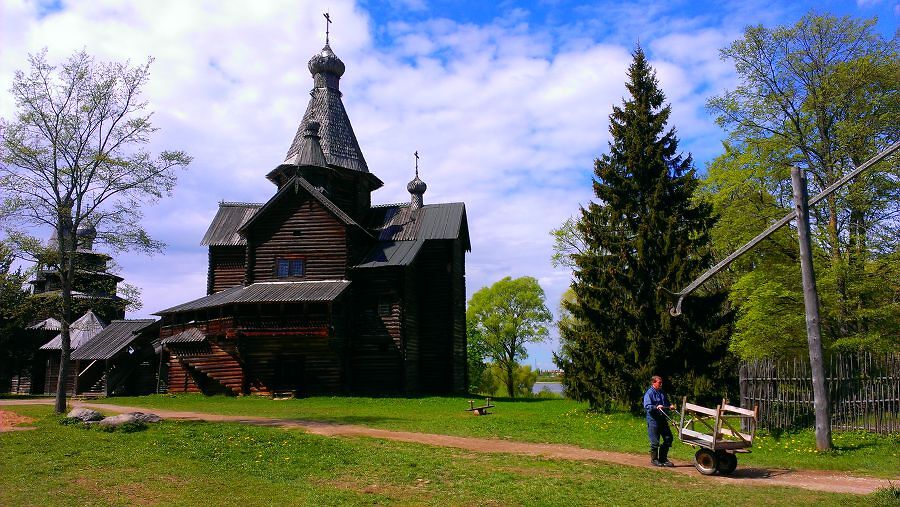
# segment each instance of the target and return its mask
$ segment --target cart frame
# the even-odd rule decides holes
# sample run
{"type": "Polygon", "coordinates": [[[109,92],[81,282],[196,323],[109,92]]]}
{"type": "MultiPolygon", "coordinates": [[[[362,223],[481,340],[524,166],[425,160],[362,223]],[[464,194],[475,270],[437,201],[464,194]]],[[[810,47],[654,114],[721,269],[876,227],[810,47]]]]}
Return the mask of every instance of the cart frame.
{"type": "Polygon", "coordinates": [[[700,448],[695,455],[695,466],[703,475],[711,475],[717,472],[724,475],[732,473],[738,464],[735,453],[748,452],[754,440],[758,417],[758,405],[751,410],[729,405],[724,401],[714,409],[688,403],[684,396],[677,423],[679,439],[686,444],[700,448]]]}

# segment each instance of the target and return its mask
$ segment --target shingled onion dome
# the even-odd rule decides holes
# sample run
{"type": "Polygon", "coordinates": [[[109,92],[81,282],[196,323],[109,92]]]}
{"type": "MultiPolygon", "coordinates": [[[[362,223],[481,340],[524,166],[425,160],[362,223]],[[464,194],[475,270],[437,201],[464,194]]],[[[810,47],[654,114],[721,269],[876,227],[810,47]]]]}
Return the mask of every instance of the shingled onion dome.
{"type": "Polygon", "coordinates": [[[335,89],[339,89],[339,80],[345,71],[345,64],[334,53],[331,49],[327,41],[322,50],[311,58],[308,63],[308,68],[314,78],[316,87],[326,87],[335,89]]]}
{"type": "Polygon", "coordinates": [[[423,200],[423,195],[427,189],[426,183],[419,178],[418,170],[416,170],[415,178],[408,183],[407,189],[411,195],[411,209],[419,209],[424,205],[423,200]]]}
{"type": "Polygon", "coordinates": [[[97,234],[96,228],[92,225],[88,224],[80,227],[76,230],[77,245],[79,249],[92,250],[94,241],[95,241],[97,234]]]}

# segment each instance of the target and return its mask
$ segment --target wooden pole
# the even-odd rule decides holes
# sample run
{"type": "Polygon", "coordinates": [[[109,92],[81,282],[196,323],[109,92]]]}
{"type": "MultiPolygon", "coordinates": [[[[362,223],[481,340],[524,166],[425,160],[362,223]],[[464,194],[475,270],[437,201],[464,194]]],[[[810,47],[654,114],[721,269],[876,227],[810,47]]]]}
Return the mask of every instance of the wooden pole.
{"type": "Polygon", "coordinates": [[[793,196],[797,218],[797,224],[807,329],[807,333],[813,388],[817,450],[831,450],[832,445],[829,408],[823,360],[819,314],[819,304],[812,260],[811,243],[809,235],[808,197],[805,177],[799,168],[794,167],[791,171],[793,196]]]}

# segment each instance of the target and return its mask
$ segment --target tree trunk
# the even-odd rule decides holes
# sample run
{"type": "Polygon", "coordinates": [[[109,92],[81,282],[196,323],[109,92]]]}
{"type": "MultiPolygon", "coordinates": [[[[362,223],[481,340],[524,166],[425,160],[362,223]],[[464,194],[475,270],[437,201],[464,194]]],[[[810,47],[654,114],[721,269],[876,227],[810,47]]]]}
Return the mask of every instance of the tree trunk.
{"type": "Polygon", "coordinates": [[[819,451],[832,449],[830,416],[823,360],[823,352],[819,319],[819,305],[812,259],[811,244],[809,234],[809,224],[806,181],[800,169],[795,167],[791,170],[793,192],[797,221],[807,329],[809,352],[812,375],[814,401],[816,444],[819,451]]]}
{"type": "Polygon", "coordinates": [[[61,351],[60,364],[55,403],[55,410],[58,415],[66,412],[66,383],[70,368],[71,344],[70,324],[72,320],[72,282],[74,270],[75,241],[76,240],[71,217],[71,204],[66,208],[62,209],[59,218],[59,224],[57,232],[59,261],[58,266],[60,280],[62,301],[61,336],[61,351]]]}

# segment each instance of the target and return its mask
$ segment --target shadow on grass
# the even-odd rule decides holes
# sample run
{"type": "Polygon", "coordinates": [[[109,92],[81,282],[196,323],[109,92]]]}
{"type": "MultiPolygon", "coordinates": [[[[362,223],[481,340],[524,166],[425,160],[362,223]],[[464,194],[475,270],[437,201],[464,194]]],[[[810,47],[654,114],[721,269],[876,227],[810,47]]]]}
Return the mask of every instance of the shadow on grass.
{"type": "Polygon", "coordinates": [[[875,447],[878,445],[874,442],[868,441],[870,442],[862,442],[850,444],[834,445],[832,451],[824,451],[825,453],[832,452],[838,452],[853,451],[869,447],[875,447]]]}
{"type": "Polygon", "coordinates": [[[742,468],[738,467],[732,474],[722,477],[738,479],[765,479],[784,475],[790,473],[790,470],[786,469],[772,468],[742,468]]]}
{"type": "MultiPolygon", "coordinates": [[[[491,396],[490,398],[493,402],[512,403],[520,403],[525,404],[551,402],[563,400],[565,398],[557,398],[525,397],[509,398],[511,397],[497,397],[491,396]]],[[[484,400],[489,397],[481,395],[470,395],[472,399],[484,400]]]]}
{"type": "Polygon", "coordinates": [[[314,425],[358,425],[365,426],[406,420],[401,418],[373,416],[334,416],[332,417],[294,418],[272,418],[274,419],[252,417],[231,419],[226,421],[196,421],[199,422],[209,422],[214,423],[221,422],[247,424],[264,427],[281,427],[297,425],[299,426],[314,425]]]}

